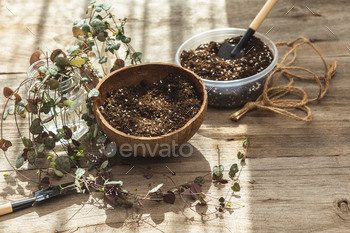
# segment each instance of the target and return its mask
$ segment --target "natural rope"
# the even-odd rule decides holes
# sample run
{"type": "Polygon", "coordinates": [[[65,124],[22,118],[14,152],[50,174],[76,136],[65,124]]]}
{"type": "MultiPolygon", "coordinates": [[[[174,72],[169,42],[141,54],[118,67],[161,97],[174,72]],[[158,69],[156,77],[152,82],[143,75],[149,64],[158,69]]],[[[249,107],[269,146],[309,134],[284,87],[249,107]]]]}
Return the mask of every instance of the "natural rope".
{"type": "Polygon", "coordinates": [[[249,102],[240,110],[230,116],[232,120],[237,121],[248,111],[256,108],[269,110],[283,115],[293,119],[307,122],[312,120],[312,116],[310,108],[306,104],[313,101],[322,99],[329,89],[331,77],[335,74],[338,64],[336,60],[333,64],[327,64],[319,50],[307,39],[303,37],[296,38],[296,40],[289,42],[276,43],[276,46],[285,46],[292,47],[286,54],[281,62],[276,65],[275,69],[271,72],[266,81],[263,92],[255,102],[249,102]],[[297,55],[296,49],[305,44],[310,45],[318,54],[322,60],[325,68],[325,72],[323,76],[318,76],[313,72],[308,69],[301,67],[291,66],[296,59],[297,55]],[[294,78],[307,81],[314,81],[318,84],[319,92],[317,98],[309,99],[306,93],[303,89],[293,86],[294,78]],[[292,108],[296,108],[306,112],[306,117],[301,117],[286,110],[292,108]],[[289,79],[289,84],[284,86],[275,86],[278,80],[283,75],[289,79]],[[301,100],[293,99],[280,99],[290,93],[292,93],[301,97],[301,100]],[[296,74],[289,72],[293,70],[301,70],[310,74],[310,77],[296,74]],[[286,60],[293,53],[293,57],[291,61],[285,64],[286,60]],[[321,81],[324,81],[324,87],[322,92],[322,85],[321,81]],[[273,77],[277,73],[277,78],[273,81],[273,77]],[[299,40],[303,40],[297,44],[299,40]]]}

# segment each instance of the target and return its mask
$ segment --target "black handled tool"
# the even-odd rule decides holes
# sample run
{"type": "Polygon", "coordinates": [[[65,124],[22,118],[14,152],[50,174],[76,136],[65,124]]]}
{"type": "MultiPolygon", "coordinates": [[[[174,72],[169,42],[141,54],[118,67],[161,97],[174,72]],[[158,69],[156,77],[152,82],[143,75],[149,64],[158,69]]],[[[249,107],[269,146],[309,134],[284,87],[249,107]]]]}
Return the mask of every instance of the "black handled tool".
{"type": "Polygon", "coordinates": [[[244,48],[250,39],[251,39],[255,32],[260,26],[278,0],[268,0],[255,18],[244,35],[236,46],[226,42],[222,44],[218,52],[218,56],[226,60],[241,58],[243,55],[242,49],[244,48]]]}
{"type": "Polygon", "coordinates": [[[3,215],[17,211],[28,207],[33,206],[34,203],[42,201],[60,194],[66,193],[68,191],[76,188],[76,185],[72,182],[71,182],[45,189],[34,192],[34,197],[27,199],[5,204],[1,206],[0,207],[0,216],[3,215]]]}

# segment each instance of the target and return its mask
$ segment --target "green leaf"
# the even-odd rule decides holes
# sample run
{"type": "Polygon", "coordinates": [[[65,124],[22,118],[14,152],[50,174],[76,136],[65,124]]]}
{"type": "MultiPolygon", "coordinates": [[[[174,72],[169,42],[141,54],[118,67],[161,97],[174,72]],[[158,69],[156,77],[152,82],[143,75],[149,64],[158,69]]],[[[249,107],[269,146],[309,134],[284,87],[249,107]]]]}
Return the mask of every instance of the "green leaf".
{"type": "Polygon", "coordinates": [[[109,182],[105,182],[104,185],[118,185],[122,186],[123,184],[123,182],[121,181],[107,181],[109,182]]]}
{"type": "Polygon", "coordinates": [[[75,59],[71,61],[70,60],[70,65],[75,66],[79,66],[84,65],[86,61],[84,60],[86,59],[81,58],[77,58],[75,59]]]}
{"type": "Polygon", "coordinates": [[[43,109],[42,109],[45,114],[48,114],[50,112],[51,108],[50,103],[43,103],[43,109]]]}
{"type": "Polygon", "coordinates": [[[97,6],[95,9],[96,12],[101,12],[102,11],[102,7],[97,6]]]}
{"type": "Polygon", "coordinates": [[[24,138],[23,136],[22,141],[24,145],[27,149],[33,146],[33,142],[29,139],[25,137],[24,138]]]}
{"type": "Polygon", "coordinates": [[[22,99],[21,101],[17,103],[16,108],[16,109],[19,114],[23,114],[25,110],[26,106],[28,103],[29,102],[25,99],[22,99]]]}
{"type": "MultiPolygon", "coordinates": [[[[54,155],[53,154],[49,154],[47,158],[47,160],[50,160],[54,158],[54,155]]],[[[55,163],[55,165],[56,165],[56,164],[55,163]]]]}
{"type": "Polygon", "coordinates": [[[199,176],[195,178],[194,183],[195,183],[201,186],[203,185],[205,181],[203,177],[201,176],[199,176]]]}
{"type": "Polygon", "coordinates": [[[43,99],[44,103],[49,103],[51,99],[51,98],[48,93],[49,92],[44,91],[43,94],[43,99]]]}
{"type": "Polygon", "coordinates": [[[34,104],[30,103],[28,103],[27,107],[29,107],[30,111],[34,114],[38,114],[38,110],[36,106],[34,104]]]}
{"type": "Polygon", "coordinates": [[[96,143],[99,144],[104,144],[106,141],[106,137],[103,135],[102,135],[98,137],[96,143]]]}
{"type": "Polygon", "coordinates": [[[82,84],[84,82],[89,82],[89,79],[85,77],[81,79],[82,84]]]}
{"type": "Polygon", "coordinates": [[[222,180],[223,176],[223,174],[222,174],[219,176],[218,176],[213,173],[213,178],[211,179],[218,181],[222,180]]]}
{"type": "Polygon", "coordinates": [[[107,160],[102,163],[100,168],[102,169],[106,168],[108,164],[108,160],[107,160]]]}
{"type": "Polygon", "coordinates": [[[244,154],[240,152],[238,152],[237,155],[238,159],[242,159],[244,156],[244,154]]]}
{"type": "Polygon", "coordinates": [[[30,124],[30,128],[29,129],[32,134],[40,134],[43,130],[44,129],[41,125],[41,122],[39,118],[37,118],[33,120],[31,126],[30,124]]]}
{"type": "Polygon", "coordinates": [[[54,169],[55,174],[59,177],[63,177],[64,174],[60,171],[56,169],[54,169]]]}
{"type": "Polygon", "coordinates": [[[59,87],[59,83],[58,80],[54,79],[50,79],[48,82],[49,87],[50,85],[50,90],[55,90],[59,87]]]}
{"type": "Polygon", "coordinates": [[[132,54],[132,57],[135,62],[140,62],[142,58],[142,53],[140,52],[136,52],[132,54]]]}
{"type": "Polygon", "coordinates": [[[196,195],[194,196],[196,200],[200,201],[200,204],[206,205],[207,203],[203,198],[201,195],[196,195]]]}
{"type": "Polygon", "coordinates": [[[238,171],[238,166],[236,163],[232,165],[230,169],[229,174],[231,177],[234,177],[235,175],[239,170],[238,171]]]}
{"type": "Polygon", "coordinates": [[[69,173],[71,171],[71,167],[70,160],[68,156],[62,156],[58,157],[55,161],[56,162],[56,166],[57,166],[59,170],[64,171],[67,173],[69,173]]]}
{"type": "Polygon", "coordinates": [[[68,49],[68,53],[72,53],[80,48],[79,47],[78,45],[74,45],[72,46],[68,49]]]}
{"type": "Polygon", "coordinates": [[[83,151],[87,148],[82,144],[79,145],[79,150],[82,151],[83,151]]]}
{"type": "Polygon", "coordinates": [[[6,178],[8,177],[8,174],[5,174],[3,175],[5,179],[6,178]]]}
{"type": "MultiPolygon", "coordinates": [[[[243,140],[242,145],[245,149],[246,147],[250,141],[250,137],[247,137],[247,138],[243,140]]],[[[245,137],[244,135],[243,137],[245,137]]]]}
{"type": "Polygon", "coordinates": [[[115,50],[119,50],[119,49],[121,45],[120,43],[116,43],[118,44],[115,44],[111,47],[115,50]]]}
{"type": "Polygon", "coordinates": [[[131,38],[129,37],[123,36],[121,39],[122,42],[126,44],[130,43],[131,42],[131,38]]]}
{"type": "Polygon", "coordinates": [[[80,179],[85,173],[85,169],[82,168],[78,168],[75,172],[77,178],[80,179]]]}
{"type": "Polygon", "coordinates": [[[55,61],[57,65],[62,66],[66,66],[70,65],[70,60],[64,57],[59,57],[59,56],[55,58],[54,61],[55,61]]]}
{"type": "Polygon", "coordinates": [[[18,158],[17,157],[16,164],[17,165],[15,165],[17,169],[21,167],[22,166],[24,162],[24,158],[22,156],[18,158]]]}
{"type": "Polygon", "coordinates": [[[28,151],[28,155],[27,157],[28,161],[30,164],[34,164],[35,162],[36,157],[37,159],[37,155],[34,149],[32,149],[28,151]]]}
{"type": "Polygon", "coordinates": [[[54,66],[50,66],[49,69],[49,74],[51,74],[53,76],[57,76],[57,75],[60,70],[61,69],[57,66],[53,65],[54,66]]]}
{"type": "Polygon", "coordinates": [[[99,64],[102,64],[107,62],[107,56],[104,56],[99,60],[99,64]]]}
{"type": "Polygon", "coordinates": [[[40,153],[44,151],[45,150],[45,146],[46,145],[42,144],[38,147],[37,151],[40,153]]]}
{"type": "Polygon", "coordinates": [[[84,33],[92,31],[90,29],[90,28],[89,24],[85,23],[82,27],[83,28],[81,28],[84,33]]]}
{"type": "Polygon", "coordinates": [[[91,90],[88,94],[89,99],[90,98],[93,97],[97,97],[99,95],[99,91],[95,88],[91,90]]]}
{"type": "Polygon", "coordinates": [[[6,110],[3,115],[3,119],[6,120],[8,115],[9,114],[13,114],[15,109],[15,107],[16,106],[13,105],[9,106],[6,110]]]}
{"type": "Polygon", "coordinates": [[[240,187],[239,183],[234,183],[234,184],[231,188],[233,191],[238,192],[240,191],[240,187]]]}
{"type": "Polygon", "coordinates": [[[102,8],[106,11],[108,11],[112,6],[112,4],[108,3],[104,4],[100,4],[96,7],[101,7],[102,8]]]}
{"type": "Polygon", "coordinates": [[[60,97],[59,97],[54,101],[54,105],[56,105],[60,102],[62,98],[60,97]]]}
{"type": "Polygon", "coordinates": [[[71,100],[66,100],[62,102],[64,103],[63,104],[67,106],[74,106],[74,102],[71,100]]]}
{"type": "Polygon", "coordinates": [[[45,146],[45,148],[49,150],[54,149],[55,145],[55,140],[56,139],[47,137],[43,139],[43,142],[45,146]]]}
{"type": "Polygon", "coordinates": [[[149,191],[149,193],[154,193],[158,191],[163,185],[163,184],[164,183],[160,184],[149,191]]]}
{"type": "Polygon", "coordinates": [[[87,113],[85,113],[82,115],[82,119],[85,121],[88,121],[89,117],[87,113]]]}
{"type": "Polygon", "coordinates": [[[41,66],[40,68],[39,66],[39,71],[44,74],[49,75],[50,74],[46,67],[45,66],[41,66]]]}
{"type": "Polygon", "coordinates": [[[222,165],[218,166],[214,166],[213,169],[213,174],[214,174],[219,177],[220,175],[221,177],[221,173],[222,174],[224,170],[224,166],[222,165]]]}
{"type": "Polygon", "coordinates": [[[225,200],[222,196],[219,200],[219,202],[225,202],[225,200]]]}

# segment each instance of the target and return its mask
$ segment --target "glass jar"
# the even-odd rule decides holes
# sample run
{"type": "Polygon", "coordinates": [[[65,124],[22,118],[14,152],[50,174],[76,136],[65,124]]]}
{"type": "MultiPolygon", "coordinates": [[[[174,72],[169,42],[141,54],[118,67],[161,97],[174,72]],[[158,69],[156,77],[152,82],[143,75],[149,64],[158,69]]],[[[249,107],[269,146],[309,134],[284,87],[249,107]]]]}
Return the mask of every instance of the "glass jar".
{"type": "MultiPolygon", "coordinates": [[[[58,114],[55,118],[47,123],[43,124],[45,131],[51,131],[57,134],[57,129],[62,129],[63,126],[67,126],[71,129],[73,134],[72,139],[78,140],[85,134],[88,132],[89,128],[84,120],[81,119],[82,115],[87,112],[85,101],[87,94],[83,86],[80,85],[80,75],[77,71],[76,73],[71,77],[66,80],[59,83],[59,87],[55,90],[49,90],[49,88],[45,88],[45,85],[40,89],[37,93],[40,97],[45,89],[47,90],[51,98],[55,100],[59,97],[64,97],[74,102],[74,106],[65,107],[63,108],[55,107],[55,112],[58,114]]],[[[32,99],[35,92],[33,90],[42,82],[36,78],[40,75],[39,74],[38,69],[42,66],[48,67],[53,65],[52,61],[43,60],[39,60],[30,66],[27,73],[27,77],[32,80],[26,83],[27,93],[27,98],[32,99]]],[[[52,108],[48,114],[40,113],[42,121],[55,114],[52,108]]],[[[56,144],[62,143],[66,143],[66,140],[60,139],[62,140],[56,144]]]]}

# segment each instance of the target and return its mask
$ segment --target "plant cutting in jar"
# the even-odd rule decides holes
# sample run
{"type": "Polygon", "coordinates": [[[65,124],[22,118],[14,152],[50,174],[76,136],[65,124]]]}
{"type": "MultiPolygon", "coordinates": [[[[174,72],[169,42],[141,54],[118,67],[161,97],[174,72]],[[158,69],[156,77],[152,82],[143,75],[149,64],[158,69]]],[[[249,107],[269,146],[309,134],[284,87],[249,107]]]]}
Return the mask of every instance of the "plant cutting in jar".
{"type": "Polygon", "coordinates": [[[85,19],[75,21],[72,29],[74,37],[76,37],[78,41],[77,45],[90,57],[97,56],[99,64],[104,65],[108,62],[108,56],[107,52],[114,55],[116,58],[112,67],[111,70],[107,70],[107,67],[103,67],[104,75],[125,66],[125,61],[130,60],[132,64],[141,64],[142,53],[134,50],[130,43],[132,38],[125,36],[125,25],[127,21],[127,18],[117,20],[115,16],[109,11],[113,4],[96,4],[96,0],[91,2],[86,12],[87,16],[85,19]],[[118,52],[122,43],[124,45],[125,57],[123,61],[118,52]]]}

